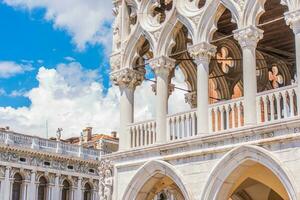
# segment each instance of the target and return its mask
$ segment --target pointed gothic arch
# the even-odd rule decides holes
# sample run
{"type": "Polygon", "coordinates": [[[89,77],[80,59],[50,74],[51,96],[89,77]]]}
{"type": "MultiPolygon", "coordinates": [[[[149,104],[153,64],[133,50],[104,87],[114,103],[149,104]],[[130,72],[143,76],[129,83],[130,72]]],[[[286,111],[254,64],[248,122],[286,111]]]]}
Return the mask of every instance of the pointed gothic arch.
{"type": "Polygon", "coordinates": [[[295,200],[299,199],[298,194],[294,186],[293,180],[288,172],[284,167],[282,163],[269,152],[263,148],[251,145],[244,145],[246,146],[241,146],[227,153],[217,164],[208,177],[206,186],[204,188],[201,200],[220,200],[219,195],[222,194],[222,197],[225,198],[229,195],[229,193],[233,186],[235,181],[239,178],[237,175],[231,175],[237,170],[241,170],[245,168],[249,167],[249,162],[254,163],[261,165],[270,171],[280,182],[284,188],[290,200],[295,200]]]}
{"type": "Polygon", "coordinates": [[[153,178],[157,178],[157,177],[161,178],[166,177],[169,181],[173,181],[176,185],[180,191],[181,194],[184,199],[185,200],[191,200],[193,199],[191,194],[185,184],[182,177],[173,166],[168,163],[164,161],[154,160],[156,161],[150,161],[143,165],[134,176],[128,185],[122,198],[124,200],[139,200],[143,199],[144,200],[144,198],[139,198],[139,193],[146,192],[141,190],[146,189],[146,188],[151,190],[153,188],[144,187],[153,178]]]}

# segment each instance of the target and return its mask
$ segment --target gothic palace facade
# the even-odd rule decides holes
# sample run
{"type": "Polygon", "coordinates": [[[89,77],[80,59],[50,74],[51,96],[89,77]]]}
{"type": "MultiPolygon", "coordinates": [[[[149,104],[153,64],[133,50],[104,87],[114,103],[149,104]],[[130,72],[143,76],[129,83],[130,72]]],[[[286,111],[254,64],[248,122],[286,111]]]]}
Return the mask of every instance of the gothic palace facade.
{"type": "MultiPolygon", "coordinates": [[[[300,200],[300,86],[299,82],[300,72],[300,0],[114,0],[113,52],[111,58],[111,79],[120,89],[120,148],[118,152],[102,157],[113,162],[113,187],[112,197],[105,189],[101,189],[102,199],[127,200],[300,200]],[[145,74],[155,78],[153,88],[156,96],[155,119],[146,121],[134,121],[134,99],[140,97],[135,94],[135,89],[146,81],[145,74]],[[175,88],[172,81],[175,69],[181,70],[185,77],[187,88],[185,99],[190,105],[190,110],[172,115],[168,114],[168,99],[175,88]]],[[[153,91],[149,87],[149,94],[153,91]]]]}

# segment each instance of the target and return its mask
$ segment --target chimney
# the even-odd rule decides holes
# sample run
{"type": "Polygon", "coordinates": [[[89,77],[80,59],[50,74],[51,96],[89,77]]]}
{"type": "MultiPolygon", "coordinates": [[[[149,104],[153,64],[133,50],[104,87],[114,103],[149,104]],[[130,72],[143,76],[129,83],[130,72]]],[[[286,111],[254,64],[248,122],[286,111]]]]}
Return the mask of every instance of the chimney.
{"type": "Polygon", "coordinates": [[[92,138],[92,127],[86,127],[83,131],[83,141],[86,142],[90,141],[92,138]]]}
{"type": "Polygon", "coordinates": [[[111,137],[116,138],[117,136],[117,132],[116,131],[112,131],[111,133],[111,137]]]}

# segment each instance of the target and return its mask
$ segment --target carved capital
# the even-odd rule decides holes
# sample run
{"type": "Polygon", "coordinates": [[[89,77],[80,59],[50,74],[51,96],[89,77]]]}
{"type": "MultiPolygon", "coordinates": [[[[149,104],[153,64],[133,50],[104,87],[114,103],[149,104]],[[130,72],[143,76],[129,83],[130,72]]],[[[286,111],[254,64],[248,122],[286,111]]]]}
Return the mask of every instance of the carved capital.
{"type": "Polygon", "coordinates": [[[185,102],[189,104],[190,105],[192,109],[197,107],[197,95],[195,91],[193,92],[192,92],[185,94],[185,102]]]}
{"type": "Polygon", "coordinates": [[[155,58],[149,61],[151,67],[155,73],[156,75],[165,74],[169,74],[175,67],[175,62],[177,62],[173,59],[165,56],[160,56],[162,57],[155,58]]]}
{"type": "MultiPolygon", "coordinates": [[[[173,84],[169,84],[168,87],[168,94],[169,96],[173,93],[175,89],[175,85],[173,84]]],[[[155,94],[156,96],[157,92],[156,94],[157,84],[153,84],[151,85],[152,89],[152,90],[155,94]]]]}
{"type": "Polygon", "coordinates": [[[234,31],[234,38],[238,41],[242,48],[248,48],[246,47],[256,48],[257,44],[263,37],[263,30],[262,30],[252,25],[245,28],[237,30],[234,31]]]}
{"type": "Polygon", "coordinates": [[[216,52],[216,48],[215,46],[210,44],[206,42],[204,42],[188,47],[188,51],[190,55],[195,61],[197,65],[204,61],[205,62],[209,62],[211,57],[213,57],[214,56],[216,52]]]}
{"type": "Polygon", "coordinates": [[[285,18],[287,25],[289,25],[293,30],[295,34],[299,34],[300,32],[300,9],[298,10],[297,10],[285,13],[285,18]]]}
{"type": "Polygon", "coordinates": [[[142,83],[144,79],[144,72],[131,69],[127,68],[125,68],[111,73],[111,79],[115,85],[123,87],[126,87],[134,89],[142,83]]]}

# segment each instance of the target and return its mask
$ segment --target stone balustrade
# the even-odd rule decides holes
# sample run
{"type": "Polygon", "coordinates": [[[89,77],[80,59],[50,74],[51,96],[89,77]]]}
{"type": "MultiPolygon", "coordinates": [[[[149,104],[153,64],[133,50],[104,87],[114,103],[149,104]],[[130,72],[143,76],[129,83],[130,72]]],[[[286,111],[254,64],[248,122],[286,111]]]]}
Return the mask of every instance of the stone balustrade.
{"type": "Polygon", "coordinates": [[[70,156],[75,157],[80,157],[86,159],[96,160],[100,160],[100,150],[83,148],[82,146],[65,143],[62,141],[57,141],[45,139],[37,137],[20,134],[8,131],[0,131],[0,145],[7,145],[16,147],[20,147],[30,149],[42,151],[50,153],[59,153],[62,155],[70,156]]]}
{"type": "Polygon", "coordinates": [[[188,112],[185,112],[169,116],[168,115],[167,122],[167,132],[169,135],[168,139],[171,141],[186,138],[192,137],[197,135],[197,129],[196,131],[197,125],[197,113],[196,109],[194,109],[188,112]]]}
{"type": "MultiPolygon", "coordinates": [[[[263,92],[256,95],[257,111],[253,110],[253,114],[257,114],[257,125],[268,123],[275,123],[281,120],[287,120],[295,117],[298,115],[297,102],[297,85],[295,84],[290,86],[280,88],[263,92]]],[[[209,117],[209,130],[208,134],[213,133],[217,133],[225,131],[232,131],[241,129],[245,126],[244,103],[244,97],[232,100],[219,102],[214,104],[211,104],[208,109],[209,117]]],[[[195,109],[189,111],[167,116],[167,138],[168,142],[194,137],[198,137],[197,126],[197,110],[195,109]]],[[[150,120],[150,121],[134,123],[129,126],[130,134],[131,148],[148,146],[156,143],[155,120],[150,120]]]]}
{"type": "Polygon", "coordinates": [[[211,104],[209,108],[209,114],[210,132],[215,132],[227,130],[241,127],[244,125],[243,98],[240,98],[231,100],[227,101],[221,102],[215,104],[211,104]]]}
{"type": "Polygon", "coordinates": [[[131,146],[132,148],[137,147],[147,146],[155,143],[156,141],[156,135],[155,131],[156,127],[156,124],[154,120],[151,120],[149,121],[138,123],[133,124],[129,126],[130,134],[130,140],[131,146]]]}

